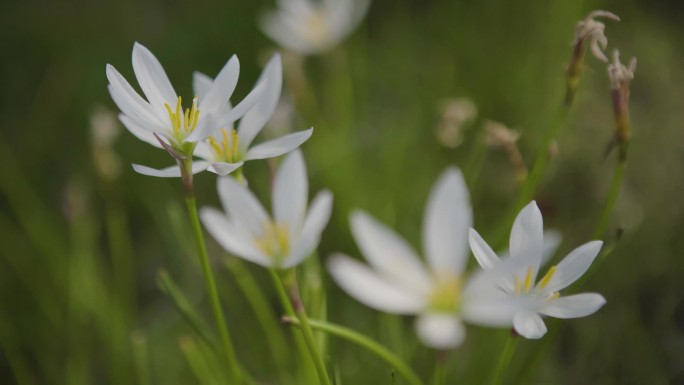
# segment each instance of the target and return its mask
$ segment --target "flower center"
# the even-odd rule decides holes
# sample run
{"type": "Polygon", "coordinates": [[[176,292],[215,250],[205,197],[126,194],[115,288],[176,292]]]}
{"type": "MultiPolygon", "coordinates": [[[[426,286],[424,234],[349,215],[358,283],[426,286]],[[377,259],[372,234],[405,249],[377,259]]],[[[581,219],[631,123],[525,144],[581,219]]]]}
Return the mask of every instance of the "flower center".
{"type": "Polygon", "coordinates": [[[264,226],[264,232],[261,238],[255,239],[255,243],[258,248],[268,256],[270,256],[277,260],[278,260],[285,256],[289,251],[289,241],[288,224],[277,224],[267,220],[264,226]]]}
{"type": "MultiPolygon", "coordinates": [[[[532,267],[528,267],[525,277],[521,280],[518,275],[515,276],[514,287],[514,291],[517,295],[529,293],[533,288],[533,271],[532,267]]],[[[541,290],[545,288],[549,283],[557,271],[557,268],[554,264],[547,272],[544,276],[538,283],[536,286],[536,290],[541,290]]],[[[559,297],[559,293],[555,292],[550,295],[549,299],[555,299],[559,297]]]]}
{"type": "Polygon", "coordinates": [[[222,137],[220,142],[218,141],[211,135],[208,139],[209,143],[217,161],[222,161],[230,163],[237,162],[239,159],[238,136],[235,129],[231,129],[230,134],[224,127],[221,130],[222,137]]]}
{"type": "Polygon", "coordinates": [[[460,298],[462,286],[462,280],[458,277],[452,275],[447,277],[438,277],[436,286],[429,297],[429,306],[432,310],[440,312],[454,312],[458,310],[460,303],[460,298]]]}
{"type": "Polygon", "coordinates": [[[187,108],[183,112],[182,105],[182,100],[179,95],[175,110],[173,110],[169,104],[165,103],[164,105],[167,111],[173,130],[173,136],[180,141],[184,138],[196,128],[198,123],[200,111],[197,107],[198,96],[194,97],[191,108],[187,108]]]}

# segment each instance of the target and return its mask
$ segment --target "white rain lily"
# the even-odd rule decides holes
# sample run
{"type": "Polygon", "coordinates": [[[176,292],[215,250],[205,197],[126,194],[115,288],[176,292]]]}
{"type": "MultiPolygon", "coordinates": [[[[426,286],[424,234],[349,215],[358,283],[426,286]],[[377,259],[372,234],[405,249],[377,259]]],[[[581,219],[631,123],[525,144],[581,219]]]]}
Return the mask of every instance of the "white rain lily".
{"type": "Polygon", "coordinates": [[[397,314],[418,315],[416,326],[418,335],[425,345],[440,349],[452,348],[459,345],[465,337],[465,329],[461,321],[465,298],[461,293],[464,281],[462,276],[468,259],[467,233],[472,221],[472,212],[468,192],[461,172],[454,167],[444,172],[432,189],[424,215],[423,232],[424,253],[427,260],[427,266],[408,243],[393,231],[363,211],[354,211],[351,216],[351,230],[357,244],[370,266],[365,265],[343,254],[336,254],[329,259],[328,268],[335,281],[348,293],[363,304],[381,311],[397,314]]]}
{"type": "MultiPolygon", "coordinates": [[[[193,154],[202,160],[193,163],[193,173],[205,170],[224,176],[229,174],[243,165],[245,161],[276,157],[292,151],[310,138],[313,132],[313,128],[293,133],[252,146],[254,140],[272,116],[280,97],[282,86],[282,68],[280,55],[276,54],[267,64],[257,82],[260,93],[258,100],[247,111],[238,123],[237,130],[233,128],[232,122],[204,140],[197,142],[193,154]]],[[[206,97],[220,79],[213,80],[209,77],[196,71],[193,77],[193,90],[200,100],[206,97]]],[[[180,176],[180,167],[176,165],[163,170],[156,170],[141,166],[134,165],[136,171],[149,175],[169,177],[180,176]]],[[[152,137],[150,143],[159,147],[159,143],[152,137]]],[[[227,109],[230,112],[230,103],[226,103],[227,109]]]]}
{"type": "Polygon", "coordinates": [[[260,25],[265,34],[282,46],[294,52],[305,55],[318,54],[333,48],[353,31],[366,14],[370,0],[278,0],[278,9],[266,12],[260,19],[260,25]]]}
{"type": "MultiPolygon", "coordinates": [[[[146,98],[141,97],[115,68],[109,63],[106,68],[106,74],[109,81],[108,89],[112,98],[122,112],[118,117],[128,130],[140,139],[157,147],[162,147],[160,140],[164,141],[164,146],[168,146],[181,157],[191,157],[197,142],[208,137],[220,128],[227,126],[241,117],[258,101],[261,93],[266,85],[261,82],[235,108],[229,104],[229,100],[236,86],[239,74],[239,63],[237,57],[233,56],[220,71],[216,79],[203,95],[194,97],[189,108],[183,109],[182,100],[176,93],[159,61],[147,48],[136,42],[133,47],[132,62],[135,75],[146,98]]],[[[167,177],[181,177],[180,168],[177,166],[158,171],[145,166],[133,165],[137,172],[149,175],[167,177]]],[[[208,164],[199,162],[193,165],[193,173],[207,168],[208,164]]]]}
{"type": "Polygon", "coordinates": [[[263,266],[285,269],[295,266],[311,254],[318,245],[321,234],[330,217],[333,197],[329,191],[325,190],[318,193],[307,210],[308,192],[308,183],[305,164],[301,151],[297,150],[286,157],[279,169],[274,182],[272,198],[273,217],[269,216],[264,208],[251,191],[231,177],[218,178],[218,191],[225,213],[213,208],[202,208],[200,212],[201,220],[208,231],[226,251],[244,259],[263,266]]]}
{"type": "Polygon", "coordinates": [[[479,299],[473,301],[468,313],[469,321],[490,326],[513,326],[516,332],[526,338],[533,339],[541,338],[547,330],[541,315],[566,319],[583,317],[592,314],[604,305],[606,301],[599,293],[585,293],[562,297],[559,293],[582,276],[588,269],[602,247],[602,241],[591,241],[575,249],[558,264],[549,268],[547,272],[541,279],[537,279],[544,257],[543,222],[541,213],[534,200],[522,210],[514,222],[510,238],[510,256],[500,259],[474,229],[470,229],[469,240],[472,251],[480,265],[485,271],[471,281],[472,285],[465,289],[479,299]]]}
{"type": "MultiPolygon", "coordinates": [[[[226,175],[246,161],[276,157],[287,153],[297,148],[312,136],[313,128],[293,133],[252,146],[253,140],[262,130],[273,114],[280,98],[282,86],[282,67],[280,54],[276,54],[270,59],[259,78],[258,83],[268,80],[263,93],[256,104],[250,108],[240,121],[236,130],[230,126],[222,129],[216,134],[197,144],[195,154],[209,164],[208,170],[221,175],[226,175]]],[[[194,90],[200,97],[210,91],[215,81],[203,74],[196,72],[194,76],[194,90]]]]}

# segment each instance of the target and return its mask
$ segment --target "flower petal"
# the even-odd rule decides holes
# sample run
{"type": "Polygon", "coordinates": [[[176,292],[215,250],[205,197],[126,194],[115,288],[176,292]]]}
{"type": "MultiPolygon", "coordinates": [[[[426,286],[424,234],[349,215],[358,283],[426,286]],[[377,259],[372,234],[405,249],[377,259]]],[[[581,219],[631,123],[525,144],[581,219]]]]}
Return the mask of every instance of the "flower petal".
{"type": "Polygon", "coordinates": [[[548,283],[543,289],[546,292],[551,293],[556,292],[565,288],[581,277],[588,269],[598,254],[602,246],[603,241],[591,241],[580,246],[574,250],[556,266],[556,272],[548,283]]]}
{"type": "Polygon", "coordinates": [[[153,110],[149,103],[140,96],[114,67],[108,64],[106,68],[106,74],[110,83],[108,89],[112,98],[119,108],[126,114],[141,119],[145,124],[150,126],[150,129],[158,128],[163,125],[153,110]]]}
{"type": "Polygon", "coordinates": [[[460,345],[465,338],[465,327],[459,318],[454,315],[449,314],[429,313],[418,316],[416,323],[416,328],[418,336],[426,346],[437,349],[451,349],[460,345]]]}
{"type": "Polygon", "coordinates": [[[545,306],[541,308],[540,313],[556,318],[567,319],[584,317],[592,314],[599,310],[606,302],[605,298],[599,294],[593,293],[585,293],[562,297],[548,302],[545,306]]]}
{"type": "Polygon", "coordinates": [[[233,55],[224,66],[211,84],[211,86],[206,92],[203,99],[199,99],[199,108],[202,113],[207,113],[212,114],[224,108],[228,108],[227,104],[237,84],[240,70],[240,65],[237,56],[233,55]]]}
{"type": "Polygon", "coordinates": [[[289,134],[260,144],[250,149],[245,156],[245,160],[263,159],[280,156],[297,148],[303,143],[310,138],[313,132],[313,128],[310,129],[289,134]]]}
{"type": "Polygon", "coordinates": [[[521,311],[516,314],[513,321],[515,331],[522,336],[528,339],[538,339],[545,335],[547,331],[547,329],[541,317],[537,313],[530,311],[521,311]]]}
{"type": "Polygon", "coordinates": [[[469,232],[469,243],[472,251],[478,263],[485,271],[493,268],[501,263],[501,261],[496,254],[486,242],[482,238],[476,230],[471,228],[469,232]]]}
{"type": "Polygon", "coordinates": [[[273,214],[275,222],[282,225],[287,225],[289,233],[289,239],[293,240],[300,234],[306,212],[307,201],[308,197],[308,183],[306,167],[302,153],[299,151],[294,151],[285,158],[276,175],[273,186],[272,203],[273,214]]]}
{"type": "Polygon", "coordinates": [[[220,176],[225,176],[231,173],[239,168],[243,165],[243,162],[234,163],[220,162],[212,162],[207,169],[207,170],[220,176]]]}
{"type": "Polygon", "coordinates": [[[541,264],[544,265],[557,251],[560,244],[562,240],[562,235],[559,231],[551,229],[544,231],[543,238],[542,255],[542,259],[541,264]]]}
{"type": "Polygon", "coordinates": [[[423,239],[427,261],[434,272],[445,271],[454,272],[457,276],[461,274],[467,261],[468,238],[468,230],[472,225],[472,211],[468,191],[461,173],[457,168],[448,168],[440,177],[431,191],[425,212],[423,230],[423,239]]]}
{"type": "MultiPolygon", "coordinates": [[[[156,169],[142,165],[134,164],[132,166],[135,171],[141,174],[150,176],[170,178],[171,177],[181,177],[181,171],[178,165],[171,166],[163,169],[156,169]]],[[[206,170],[209,164],[203,161],[197,161],[193,162],[192,169],[193,174],[206,170]]]]}
{"type": "Polygon", "coordinates": [[[392,283],[383,278],[362,264],[344,254],[334,254],[328,261],[327,266],[331,275],[338,285],[354,298],[365,305],[381,311],[397,314],[414,314],[420,312],[426,304],[425,299],[418,294],[409,291],[407,287],[392,283]]]}
{"type": "Polygon", "coordinates": [[[166,116],[166,111],[164,104],[175,106],[178,97],[168,77],[160,63],[154,55],[144,46],[136,42],[133,48],[132,62],[135,75],[141,88],[145,94],[152,107],[157,113],[158,116],[166,116]]]}
{"type": "Polygon", "coordinates": [[[296,265],[310,255],[319,244],[321,234],[328,222],[331,214],[333,201],[333,194],[326,190],[323,190],[317,194],[311,204],[299,238],[296,242],[296,245],[290,256],[286,258],[283,264],[283,268],[289,268],[296,265]]]}
{"type": "Polygon", "coordinates": [[[191,142],[195,142],[206,138],[212,135],[221,128],[228,127],[232,127],[232,123],[244,115],[247,110],[255,103],[259,100],[259,98],[265,87],[265,84],[258,84],[242,101],[235,106],[231,108],[230,103],[226,103],[226,107],[218,111],[214,111],[214,114],[208,114],[202,115],[197,127],[187,136],[186,141],[191,142]]]}
{"type": "Polygon", "coordinates": [[[541,255],[543,247],[543,221],[541,213],[535,202],[533,201],[525,207],[524,207],[516,218],[513,225],[510,237],[510,252],[511,258],[520,260],[525,262],[526,267],[524,269],[532,268],[532,282],[536,282],[536,278],[541,262],[541,255]]]}
{"type": "Polygon", "coordinates": [[[147,129],[135,119],[128,115],[122,113],[118,115],[118,116],[123,125],[127,128],[126,129],[139,139],[158,148],[163,148],[158,140],[155,136],[153,132],[147,129]]]}
{"type": "Polygon", "coordinates": [[[195,95],[200,99],[198,100],[203,100],[209,90],[213,84],[213,79],[207,75],[197,71],[193,72],[193,91],[195,95]]]}
{"type": "Polygon", "coordinates": [[[360,250],[371,265],[384,276],[420,292],[427,292],[431,286],[430,278],[413,248],[401,237],[392,230],[363,211],[357,210],[351,213],[350,221],[352,233],[360,250]]]}
{"type": "Polygon", "coordinates": [[[315,49],[302,39],[297,32],[297,30],[293,28],[291,24],[285,22],[279,13],[270,11],[261,16],[259,20],[259,25],[263,32],[278,44],[292,51],[302,54],[308,54],[314,51],[315,49]]]}
{"type": "Polygon", "coordinates": [[[200,211],[200,217],[204,226],[217,242],[228,252],[251,262],[267,267],[273,266],[272,260],[266,256],[246,238],[240,237],[234,226],[222,212],[216,209],[207,207],[203,207],[200,211]]]}
{"type": "Polygon", "coordinates": [[[269,217],[261,204],[252,192],[231,177],[219,177],[217,184],[219,197],[231,221],[234,225],[242,230],[252,238],[258,238],[263,236],[265,224],[271,221],[269,217]]]}
{"type": "Polygon", "coordinates": [[[281,94],[282,82],[282,69],[281,58],[279,54],[275,54],[268,62],[256,84],[263,83],[266,79],[265,88],[257,103],[252,106],[245,114],[238,127],[239,142],[244,149],[249,148],[253,140],[273,114],[281,94]]]}

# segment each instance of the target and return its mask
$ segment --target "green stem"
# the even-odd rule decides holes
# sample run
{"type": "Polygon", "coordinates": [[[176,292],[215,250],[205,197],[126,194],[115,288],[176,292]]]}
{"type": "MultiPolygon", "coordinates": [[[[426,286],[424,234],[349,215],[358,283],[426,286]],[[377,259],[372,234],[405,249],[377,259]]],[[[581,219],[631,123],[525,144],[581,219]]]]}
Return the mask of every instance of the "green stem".
{"type": "MultiPolygon", "coordinates": [[[[294,333],[294,339],[297,350],[303,365],[302,369],[307,380],[307,383],[314,383],[316,376],[312,367],[313,366],[312,357],[307,352],[307,346],[302,334],[298,333],[294,333]]],[[[275,269],[271,268],[269,271],[271,277],[279,299],[287,316],[291,318],[296,318],[296,315],[279,275],[275,269]]]]}
{"type": "Polygon", "coordinates": [[[231,384],[237,385],[242,383],[242,370],[238,364],[221,305],[215,280],[211,269],[204,239],[198,213],[194,191],[192,168],[192,157],[184,158],[177,157],[169,150],[170,154],[178,159],[178,162],[181,169],[181,179],[185,194],[185,201],[195,242],[199,255],[213,313],[222,344],[223,352],[228,365],[228,373],[231,380],[231,384]]]}
{"type": "Polygon", "coordinates": [[[620,193],[626,167],[626,161],[622,160],[618,160],[618,162],[615,166],[610,186],[600,219],[593,235],[593,239],[602,239],[607,228],[615,204],[620,193]]]}
{"type": "Polygon", "coordinates": [[[281,277],[281,282],[283,283],[283,287],[287,286],[290,296],[291,306],[300,322],[303,336],[314,364],[321,384],[324,385],[332,385],[331,381],[326,369],[324,360],[318,348],[318,345],[314,336],[300,295],[297,281],[293,270],[292,275],[287,285],[283,281],[283,277],[281,277]]]}
{"type": "Polygon", "coordinates": [[[209,260],[201,228],[194,195],[190,192],[185,199],[188,212],[195,241],[199,254],[213,313],[222,344],[231,379],[231,384],[241,384],[241,372],[238,364],[221,305],[214,277],[210,267],[209,260]]]}
{"type": "Polygon", "coordinates": [[[507,340],[506,344],[501,354],[500,359],[495,372],[492,380],[491,385],[500,385],[509,366],[517,345],[518,340],[518,336],[512,334],[507,340]]]}
{"type": "MultiPolygon", "coordinates": [[[[375,341],[351,329],[331,323],[314,320],[309,320],[309,326],[313,329],[330,334],[349,341],[358,345],[373,353],[396,369],[411,385],[424,385],[423,381],[414,372],[404,361],[387,348],[375,341]]],[[[285,317],[283,320],[295,326],[301,327],[301,322],[297,319],[293,317],[285,317]]]]}

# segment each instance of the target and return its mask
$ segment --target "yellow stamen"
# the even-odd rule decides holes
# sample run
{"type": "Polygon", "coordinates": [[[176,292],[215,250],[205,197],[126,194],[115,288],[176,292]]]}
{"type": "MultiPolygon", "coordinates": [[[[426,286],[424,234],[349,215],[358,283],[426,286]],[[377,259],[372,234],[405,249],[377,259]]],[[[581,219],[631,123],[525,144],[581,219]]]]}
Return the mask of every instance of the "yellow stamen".
{"type": "Polygon", "coordinates": [[[217,141],[212,137],[211,136],[208,138],[209,142],[210,146],[211,146],[213,151],[217,154],[220,154],[221,152],[221,148],[217,141]]]}
{"type": "Polygon", "coordinates": [[[181,118],[182,112],[182,99],[179,95],[176,107],[176,111],[175,115],[176,121],[177,126],[180,128],[182,124],[181,118]]]}
{"type": "Polygon", "coordinates": [[[221,131],[223,139],[223,150],[227,161],[230,162],[232,161],[232,155],[229,137],[227,132],[225,128],[222,128],[221,131]]]}
{"type": "Polygon", "coordinates": [[[526,274],[524,282],[524,290],[526,293],[529,292],[532,285],[533,273],[533,269],[530,267],[529,267],[526,274]]]}
{"type": "Polygon", "coordinates": [[[519,278],[516,274],[514,282],[514,292],[517,294],[521,294],[521,283],[519,278]]]}
{"type": "Polygon", "coordinates": [[[235,129],[233,129],[231,133],[232,143],[232,151],[233,157],[237,157],[238,149],[238,137],[237,133],[235,129]]]}
{"type": "Polygon", "coordinates": [[[545,275],[539,283],[538,286],[539,289],[542,289],[547,286],[550,281],[553,277],[556,272],[557,268],[556,266],[552,266],[545,275]]]}
{"type": "Polygon", "coordinates": [[[559,292],[554,292],[553,294],[546,299],[546,301],[552,301],[558,299],[560,296],[559,292]]]}

